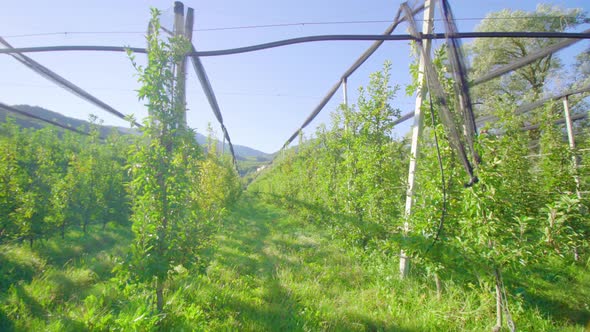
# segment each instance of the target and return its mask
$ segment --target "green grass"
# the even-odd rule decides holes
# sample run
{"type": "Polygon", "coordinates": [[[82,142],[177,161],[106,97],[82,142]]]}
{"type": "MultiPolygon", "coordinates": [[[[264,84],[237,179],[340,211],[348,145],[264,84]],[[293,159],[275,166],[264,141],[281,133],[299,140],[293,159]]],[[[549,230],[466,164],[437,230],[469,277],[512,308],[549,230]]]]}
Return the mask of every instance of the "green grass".
{"type": "MultiPolygon", "coordinates": [[[[304,222],[290,213],[245,196],[221,226],[213,246],[204,252],[201,263],[190,270],[180,267],[171,272],[166,292],[165,315],[154,315],[152,291],[143,286],[119,280],[112,270],[122,262],[133,234],[123,226],[92,230],[92,235],[85,236],[79,232],[70,232],[64,241],[58,238],[36,244],[32,249],[18,244],[0,245],[0,330],[82,331],[87,330],[137,330],[278,331],[490,331],[495,322],[494,303],[490,285],[445,280],[442,297],[437,297],[434,282],[417,274],[407,281],[397,278],[397,260],[379,253],[348,245],[326,227],[304,222]]],[[[511,310],[520,331],[583,331],[590,316],[590,275],[587,268],[552,260],[527,272],[526,276],[505,276],[517,296],[511,297],[511,310]]]]}

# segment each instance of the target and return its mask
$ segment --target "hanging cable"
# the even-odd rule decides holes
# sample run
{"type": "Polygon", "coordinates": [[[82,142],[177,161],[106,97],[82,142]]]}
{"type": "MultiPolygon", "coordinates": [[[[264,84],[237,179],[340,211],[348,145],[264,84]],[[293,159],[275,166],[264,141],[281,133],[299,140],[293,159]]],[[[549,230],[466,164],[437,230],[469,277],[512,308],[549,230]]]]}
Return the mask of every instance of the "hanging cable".
{"type": "MultiPolygon", "coordinates": [[[[417,37],[408,34],[394,35],[319,35],[294,38],[236,48],[206,51],[189,52],[187,56],[195,55],[201,57],[231,55],[245,53],[310,42],[339,41],[402,41],[428,39],[446,39],[444,34],[438,33],[436,34],[422,34],[417,37]]],[[[462,32],[456,34],[456,38],[552,38],[557,39],[566,38],[568,39],[545,49],[521,59],[528,62],[515,61],[510,69],[500,72],[495,71],[484,79],[488,80],[500,76],[509,71],[517,69],[535,60],[585,39],[590,39],[590,29],[579,33],[573,32],[530,32],[526,31],[520,32],[462,32]]],[[[24,47],[10,49],[0,49],[0,54],[7,53],[22,53],[68,51],[87,51],[120,52],[148,53],[146,48],[136,47],[112,46],[80,45],[24,47]]],[[[475,81],[469,85],[476,85],[483,82],[475,81]]]]}
{"type": "MultiPolygon", "coordinates": [[[[432,242],[430,246],[426,249],[425,256],[431,250],[439,239],[442,233],[446,216],[447,208],[447,193],[443,162],[439,144],[438,136],[436,128],[436,124],[434,111],[432,97],[428,91],[429,97],[430,114],[434,133],[434,137],[439,167],[441,179],[442,204],[442,208],[439,223],[435,237],[432,242]]],[[[428,76],[426,75],[427,87],[428,85],[428,76]]]]}
{"type": "Polygon", "coordinates": [[[449,61],[452,69],[451,72],[454,79],[453,86],[458,100],[457,104],[460,112],[463,116],[464,136],[467,146],[471,153],[472,161],[476,167],[481,162],[481,158],[475,148],[475,141],[477,134],[477,128],[468,84],[467,73],[467,67],[465,63],[466,59],[462,51],[461,40],[456,37],[458,30],[449,4],[447,0],[441,0],[441,10],[445,25],[445,33],[447,44],[447,48],[449,52],[449,61]]]}
{"type": "Polygon", "coordinates": [[[474,170],[467,156],[466,150],[449,108],[449,104],[446,97],[446,94],[438,77],[438,75],[431,58],[426,52],[422,46],[421,35],[418,31],[412,12],[407,3],[403,3],[400,7],[404,10],[410,32],[416,38],[425,65],[425,75],[430,78],[427,81],[429,91],[435,94],[436,101],[440,108],[440,117],[447,134],[449,142],[456,152],[465,170],[469,177],[469,181],[464,186],[470,186],[478,181],[474,174],[474,170]]]}

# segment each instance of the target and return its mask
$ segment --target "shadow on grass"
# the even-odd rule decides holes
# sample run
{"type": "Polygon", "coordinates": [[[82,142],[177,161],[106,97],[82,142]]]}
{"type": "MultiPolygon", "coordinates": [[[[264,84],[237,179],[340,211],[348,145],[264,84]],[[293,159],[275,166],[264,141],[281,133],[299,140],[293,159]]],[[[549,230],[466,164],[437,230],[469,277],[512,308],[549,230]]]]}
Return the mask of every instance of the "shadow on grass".
{"type": "MultiPolygon", "coordinates": [[[[276,266],[280,264],[285,265],[290,263],[268,254],[265,249],[271,237],[270,225],[280,218],[280,214],[275,211],[262,209],[245,197],[236,208],[230,219],[225,225],[219,237],[215,254],[215,260],[222,266],[237,273],[241,277],[246,277],[250,280],[255,280],[252,287],[261,289],[263,294],[257,293],[258,300],[252,301],[246,301],[235,295],[214,297],[211,306],[222,312],[237,314],[238,328],[248,330],[275,331],[293,331],[302,330],[305,323],[298,314],[302,309],[296,300],[292,299],[289,293],[281,284],[276,275],[276,266]]],[[[222,287],[214,284],[214,293],[219,294],[223,292],[222,287]]],[[[237,291],[244,292],[255,291],[251,289],[237,291]]],[[[228,317],[219,317],[227,322],[228,317]]],[[[271,227],[277,226],[275,222],[271,227]]]]}
{"type": "Polygon", "coordinates": [[[19,281],[22,281],[27,283],[31,282],[33,278],[39,271],[35,266],[28,264],[22,262],[17,259],[10,257],[5,253],[0,253],[0,292],[4,292],[9,289],[10,286],[19,281]]]}
{"type": "Polygon", "coordinates": [[[0,331],[13,331],[15,328],[14,324],[10,318],[5,313],[3,308],[0,308],[0,331]]]}
{"type": "MultiPolygon", "coordinates": [[[[221,315],[220,321],[229,321],[231,317],[237,321],[237,325],[231,327],[243,330],[278,331],[329,330],[361,330],[374,331],[385,330],[408,331],[392,323],[379,321],[361,314],[350,313],[348,319],[341,321],[333,317],[324,317],[317,305],[309,301],[304,302],[282,283],[280,271],[290,271],[293,275],[304,276],[309,275],[310,270],[320,275],[322,270],[331,268],[331,262],[335,253],[314,242],[306,233],[297,230],[298,225],[290,222],[286,214],[260,205],[255,199],[245,197],[229,219],[218,241],[216,260],[221,266],[248,280],[248,289],[237,290],[240,294],[227,293],[226,286],[213,284],[213,294],[224,294],[213,298],[211,315],[221,315]],[[287,259],[293,255],[300,259],[287,259]],[[313,267],[306,264],[314,261],[313,267]]],[[[334,290],[324,289],[324,285],[315,283],[321,289],[317,294],[320,298],[334,290]]]]}
{"type": "Polygon", "coordinates": [[[84,234],[78,230],[67,233],[65,239],[55,237],[49,240],[39,241],[33,248],[40,256],[45,258],[51,264],[60,267],[70,261],[80,259],[83,255],[91,253],[97,253],[101,251],[108,251],[117,245],[119,245],[121,241],[132,237],[130,228],[122,226],[115,226],[116,228],[109,227],[105,230],[99,229],[89,229],[88,233],[84,234]]]}
{"type": "MultiPolygon", "coordinates": [[[[513,294],[522,293],[525,307],[539,310],[544,316],[553,321],[568,324],[575,324],[586,327],[590,320],[590,278],[581,277],[587,270],[580,266],[568,269],[563,262],[554,262],[529,268],[522,273],[509,273],[505,270],[505,281],[509,291],[513,294]]],[[[352,243],[361,246],[367,243],[367,237],[381,237],[388,236],[390,241],[394,243],[396,247],[412,248],[419,252],[432,245],[432,240],[421,236],[411,236],[404,238],[399,234],[385,233],[375,235],[375,231],[380,232],[385,229],[374,228],[366,222],[362,222],[348,215],[336,214],[324,207],[276,195],[264,194],[264,199],[274,205],[285,206],[295,212],[302,209],[306,212],[310,212],[322,221],[328,221],[332,224],[337,223],[345,230],[352,230],[356,228],[367,235],[358,235],[359,240],[352,243]]],[[[475,261],[467,256],[462,248],[453,245],[441,239],[427,254],[423,254],[420,259],[446,267],[438,273],[442,280],[453,280],[453,284],[462,287],[465,291],[469,291],[469,284],[478,282],[478,277],[488,277],[492,282],[492,271],[486,266],[484,261],[475,261]],[[481,272],[489,269],[489,273],[481,272]]],[[[339,235],[346,237],[352,235],[344,233],[339,235]]],[[[391,252],[392,257],[397,253],[391,252]]]]}
{"type": "MultiPolygon", "coordinates": [[[[0,331],[11,330],[18,324],[25,322],[28,316],[47,321],[56,312],[56,308],[65,306],[69,303],[83,299],[98,279],[107,279],[111,276],[112,255],[117,246],[125,246],[131,235],[130,229],[120,226],[103,230],[96,229],[94,233],[84,234],[76,230],[69,232],[65,239],[55,236],[47,240],[36,241],[31,249],[25,244],[18,245],[0,254],[0,309],[0,331]],[[13,314],[21,316],[12,318],[13,314]]],[[[58,320],[68,331],[85,331],[84,324],[63,315],[51,318],[50,320],[58,320]]]]}
{"type": "Polygon", "coordinates": [[[266,193],[255,193],[254,195],[258,196],[271,204],[285,208],[291,212],[299,215],[304,215],[307,220],[316,224],[328,226],[340,236],[349,240],[352,244],[361,247],[365,247],[371,241],[378,239],[387,239],[389,232],[385,225],[369,221],[361,216],[355,216],[350,214],[336,213],[324,206],[283,196],[266,193]]]}
{"type": "Polygon", "coordinates": [[[573,266],[555,259],[549,259],[546,264],[533,266],[526,274],[514,275],[510,278],[515,288],[520,289],[526,306],[536,308],[545,316],[555,321],[586,326],[590,323],[590,278],[587,277],[588,271],[579,266],[573,266]]]}
{"type": "Polygon", "coordinates": [[[8,306],[5,305],[0,308],[0,327],[2,331],[12,331],[15,327],[14,321],[15,322],[23,319],[20,316],[45,319],[47,312],[39,302],[35,298],[31,297],[20,283],[12,286],[8,296],[10,299],[8,303],[12,303],[8,306]],[[4,312],[5,308],[17,315],[15,317],[11,317],[4,312]],[[14,311],[17,307],[19,311],[14,311]]]}

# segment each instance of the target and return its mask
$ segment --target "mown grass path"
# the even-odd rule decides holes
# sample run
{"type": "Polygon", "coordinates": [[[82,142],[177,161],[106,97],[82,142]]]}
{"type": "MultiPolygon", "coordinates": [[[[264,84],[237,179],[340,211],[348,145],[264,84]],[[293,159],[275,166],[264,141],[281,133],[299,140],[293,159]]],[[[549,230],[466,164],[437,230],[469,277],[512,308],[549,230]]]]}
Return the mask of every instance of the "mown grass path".
{"type": "MultiPolygon", "coordinates": [[[[209,256],[209,264],[194,295],[202,305],[206,330],[281,331],[438,331],[491,330],[495,321],[493,294],[480,286],[447,281],[441,298],[437,296],[434,284],[431,279],[415,278],[400,280],[397,276],[397,260],[375,252],[366,252],[362,248],[347,246],[340,240],[333,237],[327,226],[303,222],[300,218],[251,196],[245,196],[227,219],[209,256]]],[[[520,329],[541,331],[550,330],[579,331],[583,326],[570,325],[563,315],[552,317],[550,312],[543,313],[533,307],[525,307],[512,313],[520,329]]]]}
{"type": "Polygon", "coordinates": [[[252,198],[245,198],[233,213],[220,234],[207,273],[210,283],[218,292],[211,304],[213,317],[222,327],[250,330],[296,331],[303,330],[404,330],[394,322],[379,317],[379,312],[365,301],[371,299],[375,306],[382,302],[375,297],[375,289],[365,289],[372,284],[367,282],[366,275],[358,261],[331,240],[326,231],[311,224],[304,225],[286,212],[252,198]]]}
{"type": "MultiPolygon", "coordinates": [[[[328,223],[341,226],[348,221],[339,216],[326,217],[323,224],[307,222],[283,209],[265,203],[257,197],[245,194],[221,224],[214,240],[206,245],[199,264],[174,268],[166,286],[164,315],[154,312],[152,289],[116,276],[116,267],[122,268],[132,235],[127,226],[114,226],[85,236],[79,231],[70,232],[64,241],[57,237],[30,248],[25,244],[0,244],[0,331],[93,331],[97,330],[136,331],[158,330],[171,331],[490,331],[495,322],[493,285],[484,279],[478,283],[472,276],[455,271],[444,279],[442,296],[437,296],[435,284],[424,269],[404,281],[397,278],[398,260],[390,254],[346,244],[343,235],[335,236],[328,223]]],[[[520,294],[510,298],[512,314],[520,331],[584,331],[590,316],[590,276],[584,266],[548,260],[537,268],[528,270],[525,278],[517,276],[510,279],[510,288],[520,294]]]]}

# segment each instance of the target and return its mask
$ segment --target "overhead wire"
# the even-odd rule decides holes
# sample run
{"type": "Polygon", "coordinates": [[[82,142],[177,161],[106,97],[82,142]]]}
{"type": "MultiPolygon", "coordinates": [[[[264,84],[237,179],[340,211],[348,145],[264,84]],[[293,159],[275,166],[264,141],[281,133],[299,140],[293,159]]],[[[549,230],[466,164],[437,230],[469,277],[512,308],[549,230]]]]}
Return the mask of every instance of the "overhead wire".
{"type": "MultiPolygon", "coordinates": [[[[444,34],[415,34],[413,35],[330,35],[312,36],[288,39],[267,43],[232,49],[197,52],[194,50],[186,55],[195,57],[204,56],[214,56],[236,54],[307,42],[342,40],[370,40],[377,41],[373,45],[389,40],[409,40],[438,39],[449,38],[444,34]]],[[[538,37],[551,38],[571,38],[550,49],[554,51],[570,45],[581,39],[590,38],[590,29],[580,33],[525,32],[483,32],[457,33],[454,38],[500,38],[513,37],[534,38],[538,37]]],[[[23,48],[1,49],[0,53],[15,53],[24,57],[21,53],[30,52],[63,51],[130,51],[138,53],[145,53],[147,49],[141,48],[106,46],[51,46],[49,47],[35,47],[23,48]]],[[[310,116],[306,119],[298,132],[309,124],[317,115],[340,86],[342,78],[330,90],[328,99],[322,101],[310,116]]],[[[529,64],[522,60],[504,71],[496,71],[487,75],[486,80],[499,76],[515,68],[529,64]]],[[[342,77],[346,77],[356,70],[372,53],[365,53],[342,77]]],[[[540,53],[530,55],[526,61],[534,61],[535,57],[545,56],[540,53]]],[[[482,79],[470,83],[470,85],[482,83],[482,79]]],[[[408,114],[397,120],[412,117],[408,114]]],[[[298,133],[288,139],[292,142],[298,133]]],[[[398,22],[394,22],[395,25],[405,19],[403,18],[398,22]]]]}
{"type": "MultiPolygon", "coordinates": [[[[286,39],[243,47],[216,50],[188,52],[187,56],[197,56],[202,57],[232,55],[252,52],[286,46],[312,42],[339,41],[413,41],[428,39],[445,39],[446,35],[439,33],[433,34],[422,34],[415,36],[409,34],[391,35],[372,35],[356,34],[334,35],[321,35],[309,36],[286,39]]],[[[554,52],[560,49],[571,45],[583,39],[590,39],[590,28],[582,32],[531,32],[527,31],[521,32],[463,32],[455,34],[457,38],[544,38],[567,39],[561,47],[556,46],[549,49],[554,52]]],[[[0,54],[17,53],[25,53],[67,51],[92,51],[115,52],[131,52],[146,54],[148,49],[139,47],[111,46],[89,45],[66,45],[60,46],[22,47],[10,49],[0,49],[0,54]]],[[[489,79],[502,75],[503,73],[497,73],[489,79]]],[[[472,84],[478,84],[482,82],[469,83],[472,84]]],[[[515,64],[516,68],[521,64],[515,64]]],[[[538,55],[540,58],[544,55],[538,55]]]]}
{"type": "MultiPolygon", "coordinates": [[[[333,21],[309,21],[250,25],[221,27],[199,28],[191,30],[195,32],[224,31],[229,30],[240,30],[261,29],[287,27],[295,27],[321,25],[345,25],[368,24],[389,23],[391,20],[382,20],[376,19],[374,20],[355,20],[333,21]]],[[[6,35],[3,37],[10,38],[40,37],[47,36],[57,36],[61,35],[65,36],[76,35],[105,35],[128,34],[144,34],[146,31],[134,30],[118,30],[113,31],[66,31],[44,32],[22,34],[6,35]]],[[[576,18],[573,16],[548,16],[528,16],[506,17],[475,17],[455,18],[455,21],[470,21],[493,20],[511,20],[534,19],[544,20],[549,19],[576,18]]],[[[442,21],[445,19],[433,19],[433,21],[442,21]]],[[[421,21],[421,19],[416,19],[416,21],[421,21]]]]}

